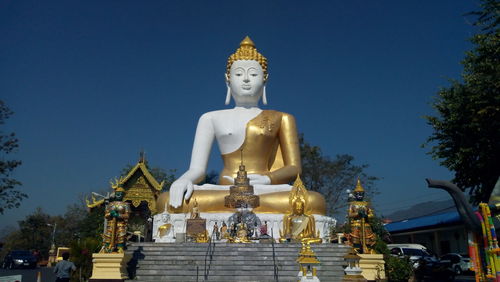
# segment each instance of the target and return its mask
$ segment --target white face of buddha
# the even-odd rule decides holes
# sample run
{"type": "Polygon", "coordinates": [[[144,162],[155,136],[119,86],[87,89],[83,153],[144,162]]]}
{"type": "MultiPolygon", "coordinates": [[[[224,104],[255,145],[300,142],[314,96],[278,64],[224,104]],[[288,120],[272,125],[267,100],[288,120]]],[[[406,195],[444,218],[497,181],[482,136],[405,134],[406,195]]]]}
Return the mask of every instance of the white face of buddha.
{"type": "Polygon", "coordinates": [[[262,68],[258,62],[253,60],[237,60],[232,65],[230,71],[229,81],[228,81],[232,96],[237,106],[257,106],[258,102],[262,95],[264,83],[264,73],[262,68]]]}

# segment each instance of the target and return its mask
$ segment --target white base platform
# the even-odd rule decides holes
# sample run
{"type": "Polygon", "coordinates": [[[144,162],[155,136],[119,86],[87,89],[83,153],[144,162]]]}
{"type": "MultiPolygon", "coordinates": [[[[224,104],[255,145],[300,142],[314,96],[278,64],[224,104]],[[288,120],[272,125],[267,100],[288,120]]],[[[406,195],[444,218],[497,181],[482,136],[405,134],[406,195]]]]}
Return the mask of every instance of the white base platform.
{"type": "MultiPolygon", "coordinates": [[[[186,232],[186,220],[190,218],[190,213],[182,214],[171,214],[164,212],[164,213],[155,215],[153,223],[153,240],[156,242],[176,242],[176,234],[186,232]],[[158,230],[160,226],[168,223],[174,225],[173,226],[168,233],[161,237],[158,230]]],[[[283,229],[283,220],[284,214],[255,213],[263,223],[267,220],[268,234],[273,236],[276,240],[280,238],[279,231],[283,229]]],[[[229,217],[233,215],[233,213],[200,213],[200,217],[207,220],[207,229],[210,235],[216,222],[220,228],[224,220],[227,225],[229,217]]],[[[315,214],[316,230],[319,231],[321,238],[326,239],[330,236],[329,232],[330,226],[335,226],[336,220],[328,216],[318,215],[315,214]]]]}
{"type": "MultiPolygon", "coordinates": [[[[186,219],[190,219],[190,213],[185,213],[173,214],[165,212],[154,216],[153,227],[153,240],[156,242],[176,242],[176,234],[182,233],[186,234],[186,219]],[[160,236],[159,227],[166,224],[172,224],[173,226],[167,234],[160,236]]],[[[268,235],[272,236],[277,240],[280,236],[279,231],[283,229],[283,219],[285,214],[256,213],[262,224],[267,220],[268,231],[268,235]]],[[[200,217],[207,220],[207,229],[210,235],[216,222],[220,228],[224,220],[227,225],[229,217],[234,213],[207,213],[201,212],[200,217]]],[[[319,230],[321,238],[325,239],[329,237],[330,226],[335,226],[336,222],[334,218],[326,216],[314,214],[316,225],[316,230],[319,230]]],[[[293,186],[286,184],[279,185],[254,185],[254,194],[259,195],[275,192],[290,191],[293,186]]],[[[203,185],[194,185],[194,190],[226,190],[229,192],[230,185],[219,185],[205,184],[203,185]]]]}

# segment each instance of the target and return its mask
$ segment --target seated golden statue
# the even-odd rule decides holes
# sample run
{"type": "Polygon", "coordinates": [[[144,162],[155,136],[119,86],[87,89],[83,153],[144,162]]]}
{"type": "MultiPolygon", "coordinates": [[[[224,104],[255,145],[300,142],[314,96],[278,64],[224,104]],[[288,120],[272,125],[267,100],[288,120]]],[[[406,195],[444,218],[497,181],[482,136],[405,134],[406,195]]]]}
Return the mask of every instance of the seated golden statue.
{"type": "Polygon", "coordinates": [[[284,216],[283,223],[283,230],[280,230],[280,242],[285,242],[289,241],[293,242],[314,243],[321,243],[322,240],[316,232],[315,220],[313,215],[309,215],[305,214],[305,211],[308,193],[299,177],[297,177],[289,196],[289,201],[292,208],[292,212],[284,216]]]}
{"type": "Polygon", "coordinates": [[[197,198],[195,198],[192,209],[191,208],[190,219],[199,219],[200,217],[198,205],[198,203],[196,199],[197,198]]]}
{"type": "Polygon", "coordinates": [[[229,236],[228,228],[225,222],[223,222],[221,227],[220,232],[221,239],[227,239],[229,236]]]}
{"type": "Polygon", "coordinates": [[[358,253],[367,254],[374,253],[372,248],[376,241],[376,234],[374,234],[368,220],[374,216],[373,211],[368,202],[363,200],[364,198],[364,190],[359,179],[358,178],[356,187],[353,192],[354,199],[350,203],[348,213],[348,218],[351,231],[347,236],[348,242],[358,253]]]}
{"type": "Polygon", "coordinates": [[[241,222],[237,224],[237,230],[236,237],[232,238],[229,238],[228,241],[232,243],[249,243],[252,241],[248,240],[248,236],[247,227],[245,223],[241,222]]]}
{"type": "Polygon", "coordinates": [[[198,243],[205,243],[209,242],[210,239],[209,238],[208,232],[206,229],[204,232],[200,233],[197,234],[195,238],[195,242],[198,243]]]}
{"type": "MultiPolygon", "coordinates": [[[[224,206],[224,197],[228,194],[227,190],[214,187],[210,189],[199,189],[193,185],[204,179],[213,141],[217,141],[224,165],[219,181],[219,185],[232,185],[241,161],[241,151],[244,155],[244,161],[250,182],[257,189],[272,189],[268,192],[260,193],[260,205],[254,212],[279,213],[286,213],[289,208],[288,201],[289,187],[276,187],[280,184],[289,184],[301,170],[301,161],[295,120],[292,115],[274,110],[261,110],[258,105],[261,98],[264,104],[267,104],[266,92],[265,88],[268,77],[266,58],[258,52],[250,38],[246,37],[234,54],[229,57],[226,70],[227,93],[226,104],[233,98],[235,102],[235,108],[204,113],[200,118],[197,126],[189,170],[173,183],[169,192],[164,193],[157,199],[157,210],[172,213],[188,213],[188,200],[193,196],[197,199],[200,212],[230,212],[234,210],[224,206]]],[[[324,215],[326,211],[324,197],[319,193],[311,192],[309,197],[312,213],[324,215]]]]}

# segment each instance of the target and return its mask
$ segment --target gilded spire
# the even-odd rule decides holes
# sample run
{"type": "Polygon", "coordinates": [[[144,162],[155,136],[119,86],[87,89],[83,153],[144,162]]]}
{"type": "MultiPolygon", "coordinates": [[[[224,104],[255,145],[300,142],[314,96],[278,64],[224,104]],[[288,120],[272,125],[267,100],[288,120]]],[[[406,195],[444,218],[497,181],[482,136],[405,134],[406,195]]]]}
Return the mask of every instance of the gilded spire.
{"type": "Polygon", "coordinates": [[[307,201],[307,196],[308,192],[299,175],[297,175],[297,177],[294,183],[291,191],[289,200],[290,206],[293,206],[293,202],[298,201],[302,201],[305,205],[307,201]]]}
{"type": "Polygon", "coordinates": [[[257,50],[253,41],[247,36],[241,41],[240,46],[234,54],[230,55],[227,62],[226,71],[229,76],[231,66],[235,61],[240,60],[254,60],[258,62],[261,66],[263,70],[265,76],[267,77],[267,59],[261,54],[257,50]]]}
{"type": "Polygon", "coordinates": [[[243,150],[241,150],[241,163],[239,167],[239,171],[237,172],[237,176],[234,180],[234,185],[230,187],[230,194],[224,197],[225,207],[234,208],[255,208],[260,205],[260,201],[258,196],[254,194],[254,189],[252,185],[250,185],[250,180],[247,176],[247,171],[245,170],[245,166],[243,162],[243,150]]]}
{"type": "Polygon", "coordinates": [[[317,258],[316,254],[315,253],[311,248],[310,243],[308,242],[303,241],[301,251],[299,252],[299,256],[296,261],[300,264],[319,264],[320,262],[317,258]]]}
{"type": "Polygon", "coordinates": [[[354,192],[365,192],[364,189],[361,184],[359,177],[358,176],[357,183],[357,184],[354,190],[354,192]]]}
{"type": "Polygon", "coordinates": [[[139,163],[145,163],[146,158],[145,156],[146,154],[143,148],[140,152],[139,159],[139,163]]]}
{"type": "Polygon", "coordinates": [[[247,46],[255,48],[255,45],[253,41],[247,36],[241,41],[240,46],[247,46]]]}

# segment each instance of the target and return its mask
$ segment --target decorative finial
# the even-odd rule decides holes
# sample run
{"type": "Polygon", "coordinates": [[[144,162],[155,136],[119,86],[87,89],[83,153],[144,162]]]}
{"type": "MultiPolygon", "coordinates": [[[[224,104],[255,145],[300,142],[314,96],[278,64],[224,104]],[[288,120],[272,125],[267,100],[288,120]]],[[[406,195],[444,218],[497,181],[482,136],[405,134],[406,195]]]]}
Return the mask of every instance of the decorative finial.
{"type": "Polygon", "coordinates": [[[354,192],[365,192],[363,186],[362,188],[361,182],[359,178],[360,177],[358,177],[356,186],[354,190],[354,192]]]}
{"type": "Polygon", "coordinates": [[[139,161],[139,163],[145,163],[145,152],[143,148],[140,152],[139,161]]]}
{"type": "Polygon", "coordinates": [[[121,176],[119,178],[115,178],[113,182],[113,180],[110,180],[110,184],[113,190],[116,190],[118,187],[123,186],[123,183],[125,179],[125,177],[121,176]]]}
{"type": "Polygon", "coordinates": [[[255,49],[255,45],[254,42],[248,37],[250,36],[247,36],[241,41],[240,46],[247,46],[254,47],[255,49]]]}
{"type": "Polygon", "coordinates": [[[265,78],[267,78],[267,59],[261,54],[257,50],[253,41],[247,36],[241,41],[240,46],[234,54],[230,55],[227,62],[226,72],[229,77],[231,65],[236,61],[239,60],[253,60],[258,62],[262,68],[264,73],[265,78]]]}
{"type": "Polygon", "coordinates": [[[290,206],[293,206],[293,202],[298,201],[302,201],[306,205],[307,201],[308,192],[300,177],[300,175],[297,175],[297,177],[293,185],[292,189],[290,193],[289,202],[290,206]]]}
{"type": "Polygon", "coordinates": [[[306,189],[305,186],[302,181],[299,174],[297,174],[296,180],[294,182],[293,187],[302,188],[302,189],[306,189]]]}

